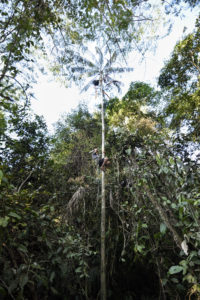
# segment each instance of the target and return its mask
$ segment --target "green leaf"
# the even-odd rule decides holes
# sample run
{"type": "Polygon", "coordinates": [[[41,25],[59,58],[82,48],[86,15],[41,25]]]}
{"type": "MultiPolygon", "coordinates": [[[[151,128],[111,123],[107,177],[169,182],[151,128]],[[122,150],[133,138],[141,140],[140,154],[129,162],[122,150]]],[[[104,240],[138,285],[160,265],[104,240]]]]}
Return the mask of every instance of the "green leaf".
{"type": "Polygon", "coordinates": [[[55,295],[59,295],[59,292],[53,287],[50,288],[53,294],[55,295]]]}
{"type": "Polygon", "coordinates": [[[0,184],[1,184],[3,176],[3,173],[0,169],[0,184]]]}
{"type": "Polygon", "coordinates": [[[165,278],[163,279],[162,280],[162,285],[165,286],[167,284],[168,280],[169,279],[165,278]]]}
{"type": "Polygon", "coordinates": [[[81,267],[79,267],[75,269],[76,274],[77,273],[81,273],[82,271],[81,267]]]}
{"type": "Polygon", "coordinates": [[[14,212],[10,212],[8,215],[12,217],[17,218],[19,220],[22,218],[17,214],[14,212]]]}
{"type": "Polygon", "coordinates": [[[159,153],[157,156],[156,154],[156,160],[159,165],[160,165],[162,164],[159,153]]]}
{"type": "Polygon", "coordinates": [[[9,217],[7,216],[3,218],[1,216],[0,221],[0,226],[5,227],[8,225],[9,217]]]}
{"type": "Polygon", "coordinates": [[[167,233],[166,232],[167,227],[166,227],[165,223],[161,223],[160,226],[160,232],[163,234],[167,233]]]}
{"type": "Polygon", "coordinates": [[[143,245],[136,245],[135,247],[135,251],[141,253],[144,251],[142,250],[146,247],[143,245]]]}
{"type": "Polygon", "coordinates": [[[193,275],[189,274],[187,274],[183,279],[183,281],[187,280],[188,283],[196,283],[196,279],[193,275]]]}
{"type": "Polygon", "coordinates": [[[174,160],[171,156],[169,159],[170,164],[173,165],[174,165],[174,160]]]}
{"type": "Polygon", "coordinates": [[[167,174],[169,173],[169,169],[167,167],[163,167],[163,171],[166,175],[167,174]]]}
{"type": "Polygon", "coordinates": [[[183,267],[181,266],[174,266],[170,267],[169,272],[169,274],[172,274],[170,275],[178,273],[182,271],[183,271],[183,267]]]}
{"type": "Polygon", "coordinates": [[[143,225],[142,223],[142,228],[148,228],[148,225],[144,223],[143,225]]]}
{"type": "Polygon", "coordinates": [[[10,284],[8,288],[8,292],[11,293],[13,292],[11,291],[14,291],[17,287],[18,284],[17,280],[13,280],[10,284]]]}
{"type": "Polygon", "coordinates": [[[2,299],[6,299],[6,295],[7,295],[6,291],[1,285],[0,288],[0,297],[1,295],[2,299]]]}
{"type": "Polygon", "coordinates": [[[129,156],[131,153],[131,148],[130,148],[126,150],[125,151],[129,156]]]}
{"type": "Polygon", "coordinates": [[[53,272],[55,271],[51,272],[50,278],[50,282],[53,282],[53,280],[55,277],[55,272],[53,272]]]}
{"type": "Polygon", "coordinates": [[[22,290],[23,290],[24,286],[27,284],[28,280],[28,274],[26,273],[27,274],[22,274],[20,277],[19,284],[22,290]]]}
{"type": "Polygon", "coordinates": [[[176,278],[171,278],[171,281],[175,283],[179,283],[178,279],[176,278]]]}
{"type": "Polygon", "coordinates": [[[22,244],[20,245],[19,246],[17,249],[22,252],[26,254],[28,252],[27,248],[23,245],[22,244]]]}
{"type": "Polygon", "coordinates": [[[35,269],[41,270],[45,269],[44,268],[40,266],[37,262],[33,262],[35,263],[31,264],[31,267],[35,269]]]}

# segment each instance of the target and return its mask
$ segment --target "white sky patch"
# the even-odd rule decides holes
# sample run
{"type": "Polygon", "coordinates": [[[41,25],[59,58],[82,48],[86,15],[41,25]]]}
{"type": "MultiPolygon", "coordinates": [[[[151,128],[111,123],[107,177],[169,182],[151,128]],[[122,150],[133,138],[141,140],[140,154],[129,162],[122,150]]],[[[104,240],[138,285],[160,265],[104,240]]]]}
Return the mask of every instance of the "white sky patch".
{"type": "Polygon", "coordinates": [[[50,131],[53,129],[53,123],[57,122],[60,117],[62,113],[69,113],[73,109],[77,107],[81,98],[78,88],[74,86],[71,88],[67,88],[63,86],[57,82],[49,82],[47,77],[45,75],[41,75],[38,81],[33,90],[34,90],[35,99],[32,100],[32,108],[35,113],[39,115],[43,115],[50,131]]]}

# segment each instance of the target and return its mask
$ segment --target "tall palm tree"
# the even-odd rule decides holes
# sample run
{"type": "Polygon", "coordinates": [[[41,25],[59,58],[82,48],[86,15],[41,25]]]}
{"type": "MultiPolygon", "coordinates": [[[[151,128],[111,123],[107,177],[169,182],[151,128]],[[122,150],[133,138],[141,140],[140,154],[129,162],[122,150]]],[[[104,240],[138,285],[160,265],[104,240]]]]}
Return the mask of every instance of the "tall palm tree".
{"type": "MultiPolygon", "coordinates": [[[[92,61],[78,54],[74,56],[78,66],[71,68],[74,75],[78,74],[82,77],[85,76],[89,77],[89,82],[83,87],[82,92],[88,90],[92,86],[98,87],[100,91],[101,99],[101,108],[102,130],[102,159],[105,155],[105,133],[104,110],[104,97],[105,91],[110,90],[111,87],[114,86],[120,91],[121,82],[111,77],[112,74],[127,72],[133,71],[133,68],[121,67],[113,67],[114,62],[115,63],[118,56],[118,52],[116,51],[111,54],[109,52],[109,58],[105,58],[108,53],[106,50],[103,55],[103,53],[100,48],[96,47],[96,51],[97,57],[89,51],[86,52],[91,55],[92,61]]],[[[105,191],[105,174],[102,170],[101,187],[102,192],[101,197],[101,247],[101,300],[106,300],[106,273],[105,250],[105,232],[106,224],[105,191]]]]}

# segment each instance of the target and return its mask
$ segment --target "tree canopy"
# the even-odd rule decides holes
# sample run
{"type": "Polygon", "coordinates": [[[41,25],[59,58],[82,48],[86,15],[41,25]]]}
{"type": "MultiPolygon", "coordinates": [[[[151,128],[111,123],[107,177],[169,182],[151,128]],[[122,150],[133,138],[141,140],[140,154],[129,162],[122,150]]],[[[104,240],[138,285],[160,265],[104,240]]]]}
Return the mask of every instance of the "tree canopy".
{"type": "MultiPolygon", "coordinates": [[[[200,45],[199,41],[200,25],[198,17],[194,31],[184,36],[175,46],[173,52],[161,71],[158,81],[159,89],[146,82],[132,81],[124,96],[106,89],[113,83],[119,88],[119,81],[111,75],[132,70],[132,66],[124,65],[129,50],[144,52],[158,38],[156,30],[163,21],[162,17],[153,20],[152,10],[160,16],[164,13],[177,15],[187,5],[188,9],[198,8],[199,1],[188,0],[182,1],[176,0],[162,1],[157,8],[151,1],[120,0],[106,1],[87,0],[82,1],[64,0],[2,0],[0,4],[0,61],[0,269],[0,298],[4,300],[17,299],[64,299],[91,300],[100,298],[100,271],[102,237],[100,229],[102,207],[101,172],[91,155],[91,149],[100,148],[102,140],[102,124],[105,124],[105,151],[111,163],[105,170],[104,198],[105,202],[105,262],[107,299],[141,300],[148,299],[186,299],[191,300],[200,298],[200,241],[199,236],[200,214],[199,116],[200,94],[200,45]],[[98,87],[101,79],[105,82],[102,97],[103,122],[100,110],[91,112],[85,104],[81,104],[70,113],[63,115],[56,124],[54,133],[49,135],[44,119],[31,111],[30,102],[33,98],[31,86],[37,79],[37,73],[41,68],[39,56],[44,56],[51,62],[50,67],[55,76],[64,78],[66,85],[70,84],[70,80],[81,81],[87,89],[90,84],[98,87]],[[92,50],[97,42],[97,56],[88,56],[88,49],[92,50]],[[86,83],[84,73],[91,79],[86,83]],[[103,60],[104,48],[108,56],[103,60]]],[[[73,102],[73,94],[69,100],[73,102]]]]}
{"type": "Polygon", "coordinates": [[[177,43],[170,59],[162,70],[159,79],[159,84],[165,91],[166,95],[169,99],[169,103],[167,104],[166,111],[167,114],[172,116],[172,121],[171,125],[175,127],[184,123],[188,124],[188,126],[192,128],[189,130],[193,132],[194,136],[198,136],[199,127],[200,89],[200,63],[199,59],[200,51],[200,43],[199,36],[200,30],[199,21],[199,17],[196,21],[196,27],[194,32],[188,35],[181,41],[177,43]]]}

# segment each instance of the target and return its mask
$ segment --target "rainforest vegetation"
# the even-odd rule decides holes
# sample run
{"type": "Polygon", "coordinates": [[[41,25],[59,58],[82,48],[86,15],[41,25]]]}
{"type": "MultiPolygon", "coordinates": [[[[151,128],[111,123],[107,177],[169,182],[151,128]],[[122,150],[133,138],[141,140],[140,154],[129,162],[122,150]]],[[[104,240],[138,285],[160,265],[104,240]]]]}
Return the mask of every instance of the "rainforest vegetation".
{"type": "Polygon", "coordinates": [[[180,16],[183,8],[199,10],[200,0],[178,0],[158,1],[154,9],[155,15],[151,15],[152,0],[101,0],[2,0],[0,5],[0,206],[0,299],[35,300],[51,299],[76,300],[110,299],[115,300],[167,300],[200,299],[200,162],[199,158],[200,126],[200,14],[196,21],[194,30],[178,41],[160,73],[157,88],[145,82],[133,81],[124,95],[119,94],[121,83],[114,74],[133,71],[135,65],[129,66],[125,62],[131,50],[144,55],[147,49],[154,48],[159,37],[159,30],[166,20],[167,31],[173,26],[169,17],[180,16]],[[81,104],[69,114],[65,114],[56,124],[54,133],[50,135],[43,118],[33,113],[30,107],[34,97],[32,86],[42,69],[41,58],[47,62],[49,72],[68,87],[73,82],[79,84],[83,92],[90,88],[96,89],[96,96],[101,98],[101,104],[92,114],[86,104],[81,104]],[[97,147],[108,157],[111,163],[103,172],[95,163],[90,152],[97,147]],[[88,51],[94,48],[96,52],[88,51]]]}

